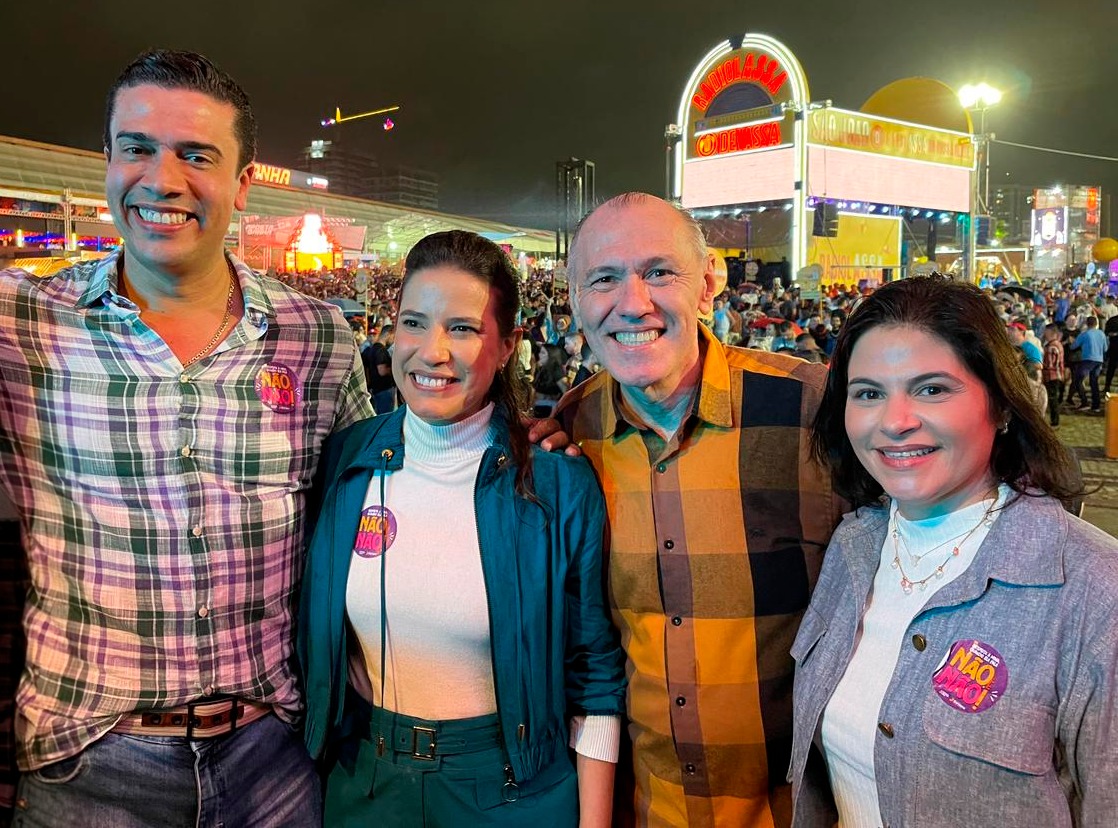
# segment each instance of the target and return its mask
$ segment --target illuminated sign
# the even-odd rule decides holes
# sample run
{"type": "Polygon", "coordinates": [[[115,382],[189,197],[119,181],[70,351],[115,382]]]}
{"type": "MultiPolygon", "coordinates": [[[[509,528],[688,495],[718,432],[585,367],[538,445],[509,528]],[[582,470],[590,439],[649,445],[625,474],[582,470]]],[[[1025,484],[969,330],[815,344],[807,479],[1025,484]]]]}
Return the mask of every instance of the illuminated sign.
{"type": "Polygon", "coordinates": [[[967,167],[974,165],[974,145],[967,134],[916,125],[835,108],[813,110],[808,117],[808,141],[814,144],[874,153],[902,158],[967,167]]]}
{"type": "Polygon", "coordinates": [[[1037,248],[1053,248],[1067,244],[1067,215],[1068,211],[1066,207],[1050,207],[1032,210],[1032,247],[1037,248]]]}
{"type": "Polygon", "coordinates": [[[751,83],[762,87],[775,99],[788,80],[788,74],[781,66],[778,60],[771,55],[740,49],[729,57],[712,67],[701,82],[692,98],[692,104],[704,113],[715,98],[730,85],[742,82],[751,83]]]}
{"type": "Polygon", "coordinates": [[[328,189],[328,179],[308,173],[268,164],[258,161],[254,163],[253,180],[266,185],[292,187],[303,189],[315,189],[324,191],[328,189]]]}
{"type": "Polygon", "coordinates": [[[291,182],[291,171],[292,170],[259,162],[255,162],[254,166],[253,179],[256,181],[269,184],[277,184],[283,186],[290,186],[291,182]]]}
{"type": "Polygon", "coordinates": [[[797,61],[778,44],[766,38],[746,37],[739,48],[723,47],[713,52],[696,70],[687,88],[687,95],[682,104],[687,116],[685,120],[685,159],[701,159],[721,155],[775,147],[793,142],[794,109],[806,100],[806,82],[797,61]]]}
{"type": "Polygon", "coordinates": [[[838,234],[834,237],[810,237],[807,260],[822,267],[822,283],[855,284],[862,280],[881,281],[883,268],[899,268],[901,259],[901,231],[902,223],[901,218],[842,213],[838,213],[838,234]]]}
{"type": "Polygon", "coordinates": [[[776,120],[762,123],[746,125],[707,133],[697,137],[695,143],[695,154],[700,157],[762,149],[780,145],[782,136],[781,123],[776,120]]]}
{"type": "Polygon", "coordinates": [[[783,105],[767,105],[749,110],[697,120],[694,125],[695,134],[699,134],[720,129],[777,118],[783,114],[783,105]]]}

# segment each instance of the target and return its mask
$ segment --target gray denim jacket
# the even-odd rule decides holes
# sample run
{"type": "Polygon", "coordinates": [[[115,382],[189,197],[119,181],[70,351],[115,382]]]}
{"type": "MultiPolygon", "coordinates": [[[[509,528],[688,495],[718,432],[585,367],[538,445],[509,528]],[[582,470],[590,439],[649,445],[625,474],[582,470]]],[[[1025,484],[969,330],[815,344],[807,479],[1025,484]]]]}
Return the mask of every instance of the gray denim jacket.
{"type": "MultiPolygon", "coordinates": [[[[1008,505],[993,526],[968,570],[933,596],[910,625],[880,711],[874,758],[881,816],[888,828],[1079,826],[1118,827],[1118,552],[1115,539],[1065,512],[1054,498],[1020,497],[1008,505]]],[[[831,540],[817,587],[791,651],[797,663],[794,697],[794,737],[789,779],[793,784],[794,826],[832,826],[837,818],[820,751],[821,715],[850,659],[860,617],[873,581],[887,527],[887,509],[865,508],[847,515],[831,540]]]]}

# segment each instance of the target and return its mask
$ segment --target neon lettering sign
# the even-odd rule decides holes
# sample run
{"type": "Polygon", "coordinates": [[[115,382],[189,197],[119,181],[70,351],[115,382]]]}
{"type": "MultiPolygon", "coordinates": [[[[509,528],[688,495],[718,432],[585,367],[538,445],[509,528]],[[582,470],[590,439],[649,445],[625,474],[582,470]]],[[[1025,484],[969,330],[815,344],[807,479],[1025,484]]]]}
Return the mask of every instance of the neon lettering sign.
{"type": "Polygon", "coordinates": [[[289,169],[262,163],[257,161],[254,165],[253,179],[260,182],[285,186],[291,186],[291,170],[289,169]]]}
{"type": "Polygon", "coordinates": [[[713,68],[699,85],[697,92],[692,98],[692,104],[703,113],[720,91],[733,84],[746,81],[762,86],[775,98],[788,80],[787,72],[782,68],[776,58],[763,54],[748,52],[744,54],[736,54],[713,68]]]}
{"type": "Polygon", "coordinates": [[[763,123],[747,125],[704,134],[695,138],[695,152],[698,157],[703,157],[761,149],[781,144],[781,124],[778,120],[763,123]]]}

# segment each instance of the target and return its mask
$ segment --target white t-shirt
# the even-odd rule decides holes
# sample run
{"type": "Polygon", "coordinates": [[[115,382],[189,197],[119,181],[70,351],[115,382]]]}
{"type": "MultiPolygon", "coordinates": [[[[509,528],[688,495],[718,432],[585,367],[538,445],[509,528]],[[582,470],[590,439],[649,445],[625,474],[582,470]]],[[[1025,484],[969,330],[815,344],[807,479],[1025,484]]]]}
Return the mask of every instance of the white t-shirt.
{"type": "Polygon", "coordinates": [[[824,711],[821,734],[825,757],[842,828],[881,828],[874,762],[874,749],[881,705],[896,666],[908,627],[934,594],[967,570],[1011,490],[1002,485],[995,500],[987,500],[935,518],[909,521],[897,513],[895,502],[890,506],[890,529],[881,548],[878,567],[850,662],[824,711]],[[901,586],[902,571],[914,585],[908,594],[901,586]],[[915,584],[930,576],[923,590],[915,584]],[[959,545],[959,556],[952,555],[953,546],[959,545]],[[943,564],[942,578],[933,574],[943,564]],[[894,558],[900,558],[900,567],[894,567],[894,558]],[[900,534],[895,544],[893,528],[900,534]],[[913,556],[922,556],[917,564],[913,556]]]}

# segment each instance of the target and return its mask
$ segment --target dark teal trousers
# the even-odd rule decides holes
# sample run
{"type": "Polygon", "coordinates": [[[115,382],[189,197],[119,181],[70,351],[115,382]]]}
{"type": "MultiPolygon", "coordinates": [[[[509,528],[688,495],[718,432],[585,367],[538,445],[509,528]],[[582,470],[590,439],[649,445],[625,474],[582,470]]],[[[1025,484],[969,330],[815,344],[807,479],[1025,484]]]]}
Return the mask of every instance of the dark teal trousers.
{"type": "Polygon", "coordinates": [[[577,828],[579,815],[576,773],[566,754],[528,782],[511,781],[506,771],[506,753],[500,741],[496,715],[464,720],[428,722],[375,709],[368,732],[357,732],[341,747],[339,758],[326,782],[325,828],[364,826],[371,828],[468,828],[475,826],[546,828],[577,828]],[[463,751],[440,755],[440,746],[463,751]],[[378,737],[383,738],[383,746],[378,750],[378,737]]]}

